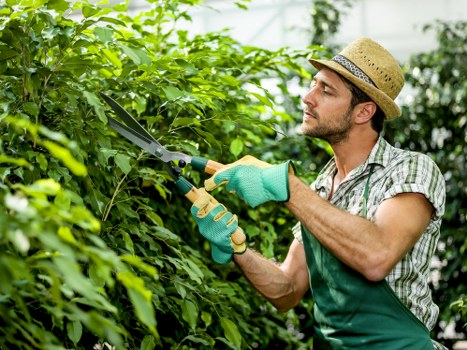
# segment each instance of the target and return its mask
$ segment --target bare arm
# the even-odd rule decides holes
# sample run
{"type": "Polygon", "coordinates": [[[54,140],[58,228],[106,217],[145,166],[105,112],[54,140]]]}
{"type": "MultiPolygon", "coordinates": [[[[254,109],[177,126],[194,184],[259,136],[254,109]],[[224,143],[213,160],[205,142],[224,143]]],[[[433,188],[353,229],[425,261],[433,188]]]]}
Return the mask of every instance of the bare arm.
{"type": "Polygon", "coordinates": [[[344,263],[363,274],[367,279],[375,281],[384,279],[396,264],[415,244],[428,225],[434,208],[423,195],[416,193],[400,194],[381,203],[376,213],[374,222],[358,216],[353,215],[337,208],[321,198],[312,190],[295,176],[290,176],[290,184],[291,196],[286,205],[299,221],[331,252],[344,263]]]}
{"type": "Polygon", "coordinates": [[[285,261],[279,265],[265,258],[253,250],[249,249],[242,255],[234,255],[234,260],[250,283],[268,300],[280,311],[286,311],[298,304],[307,290],[309,285],[308,271],[303,247],[298,241],[294,240],[290,247],[285,261]]]}

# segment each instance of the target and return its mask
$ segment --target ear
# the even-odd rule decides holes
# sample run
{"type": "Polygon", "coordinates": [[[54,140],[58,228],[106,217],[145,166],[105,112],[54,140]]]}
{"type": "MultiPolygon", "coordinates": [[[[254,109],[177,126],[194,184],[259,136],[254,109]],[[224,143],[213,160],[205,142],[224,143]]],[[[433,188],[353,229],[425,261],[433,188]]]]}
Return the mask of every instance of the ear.
{"type": "Polygon", "coordinates": [[[359,124],[363,124],[371,120],[371,119],[376,112],[377,108],[377,105],[372,101],[367,101],[369,102],[365,102],[358,104],[355,108],[356,112],[356,123],[359,124]]]}

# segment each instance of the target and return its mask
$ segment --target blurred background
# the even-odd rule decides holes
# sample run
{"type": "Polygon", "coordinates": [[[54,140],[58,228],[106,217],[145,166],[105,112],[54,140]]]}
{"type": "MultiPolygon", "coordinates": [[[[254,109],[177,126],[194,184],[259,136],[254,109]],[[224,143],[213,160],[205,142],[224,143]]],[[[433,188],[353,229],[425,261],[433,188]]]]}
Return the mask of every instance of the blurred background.
{"type": "MultiPolygon", "coordinates": [[[[467,19],[467,0],[353,0],[343,1],[340,10],[341,22],[338,32],[334,38],[336,45],[343,45],[361,36],[367,36],[383,45],[400,61],[405,61],[411,54],[434,49],[436,45],[435,32],[423,32],[423,26],[436,20],[451,21],[467,19]]],[[[284,47],[303,49],[306,45],[315,44],[309,42],[313,0],[255,0],[247,1],[205,0],[203,5],[189,11],[193,21],[185,23],[191,34],[204,33],[228,28],[232,37],[244,44],[274,50],[284,47]],[[244,4],[249,10],[240,9],[235,3],[244,4]]],[[[130,0],[130,11],[137,12],[148,5],[144,0],[130,0]]]]}

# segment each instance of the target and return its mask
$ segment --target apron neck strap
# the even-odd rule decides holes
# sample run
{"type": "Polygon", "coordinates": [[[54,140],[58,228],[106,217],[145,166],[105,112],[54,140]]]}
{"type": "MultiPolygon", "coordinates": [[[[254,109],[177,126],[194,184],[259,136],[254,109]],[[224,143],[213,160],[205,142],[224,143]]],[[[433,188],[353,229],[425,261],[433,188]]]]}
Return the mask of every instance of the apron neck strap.
{"type": "Polygon", "coordinates": [[[369,189],[370,179],[374,171],[376,165],[377,164],[373,163],[370,165],[370,169],[369,173],[365,186],[363,196],[362,210],[361,215],[362,217],[366,217],[367,213],[367,205],[369,193],[369,189]]]}

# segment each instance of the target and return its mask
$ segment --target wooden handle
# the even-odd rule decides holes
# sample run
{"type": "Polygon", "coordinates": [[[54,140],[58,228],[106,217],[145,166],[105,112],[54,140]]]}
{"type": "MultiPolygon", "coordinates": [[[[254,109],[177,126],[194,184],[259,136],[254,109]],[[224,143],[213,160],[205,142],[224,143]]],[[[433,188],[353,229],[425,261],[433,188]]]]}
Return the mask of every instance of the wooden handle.
{"type": "Polygon", "coordinates": [[[185,195],[185,197],[189,199],[191,203],[193,203],[197,200],[200,195],[200,191],[195,187],[193,186],[190,191],[188,191],[185,195]]]}
{"type": "Polygon", "coordinates": [[[204,171],[209,174],[212,175],[217,171],[223,168],[225,166],[221,163],[215,162],[217,161],[208,160],[205,168],[204,171]]]}

